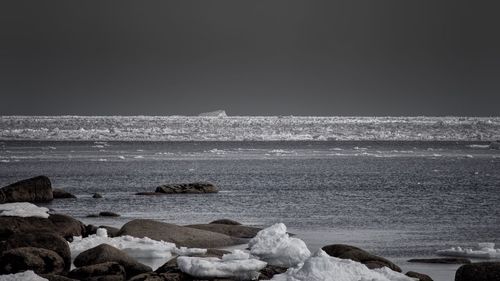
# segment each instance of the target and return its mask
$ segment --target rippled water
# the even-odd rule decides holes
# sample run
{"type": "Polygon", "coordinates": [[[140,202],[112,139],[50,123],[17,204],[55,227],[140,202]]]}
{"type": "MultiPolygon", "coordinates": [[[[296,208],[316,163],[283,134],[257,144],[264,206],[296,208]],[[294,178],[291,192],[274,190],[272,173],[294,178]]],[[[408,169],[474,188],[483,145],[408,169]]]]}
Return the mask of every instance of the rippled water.
{"type": "Polygon", "coordinates": [[[0,143],[0,184],[4,185],[27,177],[44,174],[51,178],[53,185],[76,194],[79,198],[75,200],[55,200],[47,206],[60,212],[69,214],[89,223],[119,226],[132,218],[150,218],[178,224],[204,223],[219,218],[230,218],[249,224],[263,226],[282,221],[307,241],[310,247],[316,248],[329,243],[347,243],[354,244],[388,257],[400,258],[432,255],[435,250],[454,245],[472,245],[477,242],[500,242],[500,151],[487,149],[486,143],[475,142],[91,142],[5,141],[0,143]],[[210,181],[219,186],[221,191],[216,194],[157,196],[135,196],[136,191],[153,191],[156,186],[167,182],[210,181]],[[94,219],[84,218],[88,214],[106,210],[121,213],[121,218],[94,219]],[[93,192],[103,193],[104,198],[96,200],[90,197],[93,192]]]}

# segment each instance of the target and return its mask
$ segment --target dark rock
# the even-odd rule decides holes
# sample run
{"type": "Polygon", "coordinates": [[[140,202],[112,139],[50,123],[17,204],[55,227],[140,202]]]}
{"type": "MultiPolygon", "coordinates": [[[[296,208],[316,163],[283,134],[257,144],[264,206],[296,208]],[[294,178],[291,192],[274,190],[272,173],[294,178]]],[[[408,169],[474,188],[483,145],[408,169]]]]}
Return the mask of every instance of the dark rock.
{"type": "Polygon", "coordinates": [[[64,263],[64,270],[69,271],[71,264],[71,255],[69,246],[65,239],[59,235],[55,233],[51,232],[29,232],[27,233],[17,233],[12,235],[4,244],[4,249],[8,250],[25,247],[41,248],[53,251],[57,253],[63,259],[64,263]]]}
{"type": "Polygon", "coordinates": [[[271,280],[274,275],[283,273],[287,271],[287,268],[278,266],[268,265],[260,271],[259,281],[260,280],[271,280]]]}
{"type": "Polygon", "coordinates": [[[136,219],[125,224],[117,235],[128,235],[140,238],[147,237],[156,240],[161,240],[174,243],[178,246],[202,248],[215,248],[241,244],[245,243],[244,239],[237,238],[218,233],[192,228],[150,220],[142,219],[136,219]]]}
{"type": "Polygon", "coordinates": [[[11,184],[0,189],[0,203],[17,202],[48,202],[53,200],[53,195],[52,190],[51,183],[48,177],[44,176],[38,176],[33,178],[27,179],[11,184]]]}
{"type": "Polygon", "coordinates": [[[77,268],[71,271],[68,275],[69,278],[73,278],[79,280],[116,280],[125,281],[125,271],[122,265],[118,263],[114,262],[105,262],[107,263],[96,264],[77,268]]]}
{"type": "Polygon", "coordinates": [[[85,226],[85,231],[87,235],[92,235],[97,233],[97,231],[98,227],[94,225],[90,224],[85,226]]]}
{"type": "Polygon", "coordinates": [[[99,216],[110,217],[119,217],[120,215],[116,213],[108,211],[102,211],[104,212],[100,212],[99,215],[99,216]]]}
{"type": "Polygon", "coordinates": [[[405,274],[405,275],[409,277],[416,278],[420,281],[433,281],[433,279],[429,276],[425,274],[423,274],[416,272],[410,271],[405,274]]]}
{"type": "Polygon", "coordinates": [[[94,193],[92,197],[96,199],[103,198],[103,196],[99,193],[94,193]]]}
{"type": "Polygon", "coordinates": [[[52,190],[54,200],[55,199],[64,199],[77,198],[76,196],[72,194],[61,189],[56,189],[56,188],[52,190]]]}
{"type": "Polygon", "coordinates": [[[479,263],[474,263],[463,265],[457,269],[455,276],[455,281],[487,281],[500,280],[500,262],[481,262],[479,263]]]}
{"type": "Polygon", "coordinates": [[[89,218],[94,218],[99,217],[99,214],[90,214],[85,217],[89,218]]]}
{"type": "Polygon", "coordinates": [[[135,276],[132,278],[127,281],[190,281],[194,280],[193,278],[181,272],[179,273],[163,273],[149,272],[151,273],[146,273],[135,276]]]}
{"type": "Polygon", "coordinates": [[[169,184],[163,185],[156,188],[155,192],[160,193],[170,194],[185,193],[215,193],[219,191],[216,186],[210,183],[196,182],[198,183],[169,184]]]}
{"type": "Polygon", "coordinates": [[[490,143],[489,146],[490,149],[500,150],[500,141],[494,141],[490,143]]]}
{"type": "Polygon", "coordinates": [[[99,228],[103,228],[107,230],[108,237],[115,237],[119,236],[118,234],[120,230],[120,229],[114,227],[102,225],[100,226],[99,227],[99,228]]]}
{"type": "Polygon", "coordinates": [[[220,220],[216,220],[209,223],[210,224],[216,224],[233,225],[242,225],[242,224],[236,221],[228,219],[218,219],[220,220]]]}
{"type": "Polygon", "coordinates": [[[472,262],[468,259],[464,258],[460,258],[456,257],[458,258],[439,258],[419,259],[412,259],[408,260],[408,262],[419,263],[424,263],[443,264],[469,264],[472,262]]]}
{"type": "Polygon", "coordinates": [[[152,192],[139,192],[135,193],[135,195],[163,195],[166,193],[152,192]]]}
{"type": "Polygon", "coordinates": [[[350,259],[364,264],[370,269],[383,267],[385,266],[397,272],[401,272],[401,269],[396,265],[390,261],[382,257],[377,256],[369,253],[359,248],[353,246],[341,244],[336,244],[332,245],[329,245],[322,248],[328,255],[340,258],[346,259],[350,259]]]}
{"type": "Polygon", "coordinates": [[[15,233],[40,232],[53,232],[58,234],[68,240],[72,239],[73,236],[85,236],[85,225],[79,221],[69,216],[57,214],[53,214],[48,217],[50,218],[28,217],[0,217],[0,240],[5,240],[15,233]]]}
{"type": "Polygon", "coordinates": [[[63,260],[56,252],[42,248],[22,247],[4,251],[0,257],[0,274],[12,274],[28,270],[32,270],[38,274],[58,274],[63,272],[65,264],[63,260]]]}
{"type": "Polygon", "coordinates": [[[49,280],[50,281],[79,281],[75,279],[74,279],[59,275],[49,274],[41,274],[40,276],[44,278],[49,280]]]}
{"type": "Polygon", "coordinates": [[[75,259],[73,263],[77,267],[93,265],[108,262],[116,262],[123,266],[126,272],[127,276],[131,277],[143,273],[150,272],[153,270],[148,266],[144,265],[138,262],[131,257],[123,251],[106,244],[102,244],[98,246],[85,251],[79,254],[75,259]]]}
{"type": "Polygon", "coordinates": [[[217,224],[199,224],[195,225],[186,225],[186,227],[194,228],[204,230],[215,232],[223,234],[234,237],[243,238],[251,238],[255,237],[257,233],[261,230],[261,228],[239,225],[217,224]]]}

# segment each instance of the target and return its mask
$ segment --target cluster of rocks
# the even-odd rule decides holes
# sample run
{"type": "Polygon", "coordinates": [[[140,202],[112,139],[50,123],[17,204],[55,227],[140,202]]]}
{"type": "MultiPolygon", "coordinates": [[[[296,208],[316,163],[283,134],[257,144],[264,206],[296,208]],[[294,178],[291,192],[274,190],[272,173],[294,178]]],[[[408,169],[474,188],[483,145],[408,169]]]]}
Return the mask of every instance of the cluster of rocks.
{"type": "MultiPolygon", "coordinates": [[[[0,216],[0,274],[13,274],[29,270],[51,281],[88,280],[119,281],[123,280],[140,281],[183,281],[203,280],[189,275],[180,270],[175,257],[156,270],[135,260],[123,251],[107,244],[102,244],[82,252],[72,261],[68,241],[72,241],[74,236],[86,237],[97,232],[98,227],[91,225],[86,225],[70,216],[59,214],[50,214],[48,218],[30,217],[0,216]]],[[[179,247],[202,248],[208,249],[204,257],[219,257],[230,252],[216,249],[246,243],[262,229],[244,225],[232,220],[224,219],[205,224],[181,226],[152,220],[136,219],[125,224],[120,229],[104,226],[99,227],[107,229],[110,237],[128,235],[140,238],[148,237],[155,240],[175,243],[179,247]]],[[[55,195],[68,197],[61,192],[52,190],[49,178],[41,176],[10,185],[0,190],[0,202],[16,202],[20,201],[39,202],[53,199],[55,195]]],[[[451,263],[464,263],[456,272],[455,281],[469,281],[500,280],[500,262],[473,263],[465,259],[440,258],[442,259],[417,259],[410,262],[451,263]]],[[[350,245],[335,244],[322,247],[328,255],[344,259],[350,259],[364,264],[370,269],[386,267],[401,273],[401,268],[387,259],[350,245]]],[[[269,280],[276,274],[284,273],[288,268],[268,265],[260,271],[259,280],[269,280]]],[[[432,280],[428,275],[410,271],[405,274],[421,281],[432,280]]],[[[195,190],[212,190],[212,186],[196,185],[195,190]]],[[[188,190],[189,185],[175,185],[175,189],[188,190]]],[[[170,193],[172,186],[164,186],[160,189],[170,193]]],[[[105,212],[98,215],[118,215],[105,212]]],[[[212,279],[230,281],[231,279],[212,279]]]]}

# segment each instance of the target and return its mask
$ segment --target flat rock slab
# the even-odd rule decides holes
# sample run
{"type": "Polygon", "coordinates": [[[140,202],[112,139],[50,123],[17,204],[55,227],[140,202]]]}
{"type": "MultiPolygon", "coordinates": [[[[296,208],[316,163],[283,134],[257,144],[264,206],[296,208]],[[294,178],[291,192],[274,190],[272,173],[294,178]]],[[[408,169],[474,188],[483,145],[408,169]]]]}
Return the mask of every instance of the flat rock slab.
{"type": "Polygon", "coordinates": [[[468,259],[464,258],[430,258],[428,259],[412,259],[408,260],[408,262],[419,263],[424,263],[443,264],[469,264],[472,262],[468,259]]]}
{"type": "Polygon", "coordinates": [[[170,194],[185,193],[214,193],[218,192],[218,188],[214,185],[210,183],[197,182],[195,183],[168,184],[163,185],[156,188],[155,192],[160,193],[170,194]]]}
{"type": "Polygon", "coordinates": [[[174,243],[178,246],[192,247],[197,248],[217,248],[247,243],[246,240],[214,232],[171,224],[152,220],[142,219],[137,219],[129,222],[123,226],[118,234],[119,236],[128,235],[140,238],[147,237],[156,240],[161,240],[174,243]]]}
{"type": "Polygon", "coordinates": [[[401,269],[397,265],[386,259],[382,257],[377,256],[367,252],[357,247],[348,245],[340,244],[335,244],[333,245],[329,245],[322,248],[328,255],[344,259],[350,259],[364,264],[371,269],[384,267],[385,266],[397,272],[401,272],[401,269]]]}

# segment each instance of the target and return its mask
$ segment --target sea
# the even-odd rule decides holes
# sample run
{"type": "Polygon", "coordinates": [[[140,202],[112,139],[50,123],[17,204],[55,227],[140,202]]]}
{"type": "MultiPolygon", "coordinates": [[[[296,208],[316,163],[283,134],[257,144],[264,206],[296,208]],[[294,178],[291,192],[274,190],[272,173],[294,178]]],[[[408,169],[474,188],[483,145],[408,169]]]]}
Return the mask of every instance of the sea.
{"type": "MultiPolygon", "coordinates": [[[[483,129],[466,127],[443,128],[447,132],[457,132],[463,137],[443,140],[430,137],[437,130],[433,122],[432,133],[421,131],[421,139],[400,134],[383,134],[394,137],[382,138],[335,139],[331,137],[305,139],[305,131],[297,131],[301,139],[281,140],[256,139],[249,136],[240,140],[216,140],[217,126],[208,129],[215,132],[209,139],[189,139],[189,132],[183,131],[188,140],[169,140],[169,136],[141,139],[139,130],[133,132],[140,137],[125,138],[116,133],[116,125],[106,123],[114,128],[115,137],[97,133],[89,134],[90,128],[86,128],[63,121],[57,126],[72,133],[48,134],[54,130],[51,126],[23,128],[26,121],[13,122],[14,117],[2,117],[0,123],[0,186],[33,176],[46,175],[51,179],[54,188],[61,188],[76,195],[77,199],[56,200],[43,205],[57,212],[68,214],[88,224],[119,227],[132,219],[145,218],[183,225],[209,222],[217,219],[228,218],[250,225],[265,227],[278,222],[285,223],[289,231],[305,241],[313,251],[329,244],[351,244],[393,260],[405,269],[427,273],[436,280],[452,280],[457,265],[426,265],[406,263],[409,258],[435,257],[435,251],[456,246],[474,247],[478,242],[493,242],[500,246],[500,150],[490,148],[490,139],[498,136],[498,117],[491,123],[481,119],[483,129]],[[180,194],[168,196],[141,196],[134,193],[153,190],[162,183],[213,182],[221,191],[213,194],[180,194]],[[116,218],[90,218],[86,216],[102,211],[111,211],[121,214],[116,218]],[[103,194],[101,199],[91,198],[94,193],[103,194]]],[[[280,131],[281,125],[276,127],[273,136],[291,134],[295,132],[280,131]]],[[[198,126],[204,126],[211,119],[201,118],[198,126]]],[[[377,129],[376,124],[371,124],[373,133],[377,129]]],[[[118,116],[112,122],[121,122],[118,116]]],[[[198,134],[207,128],[198,128],[198,134]]],[[[348,130],[341,133],[349,136],[348,130]]]]}

